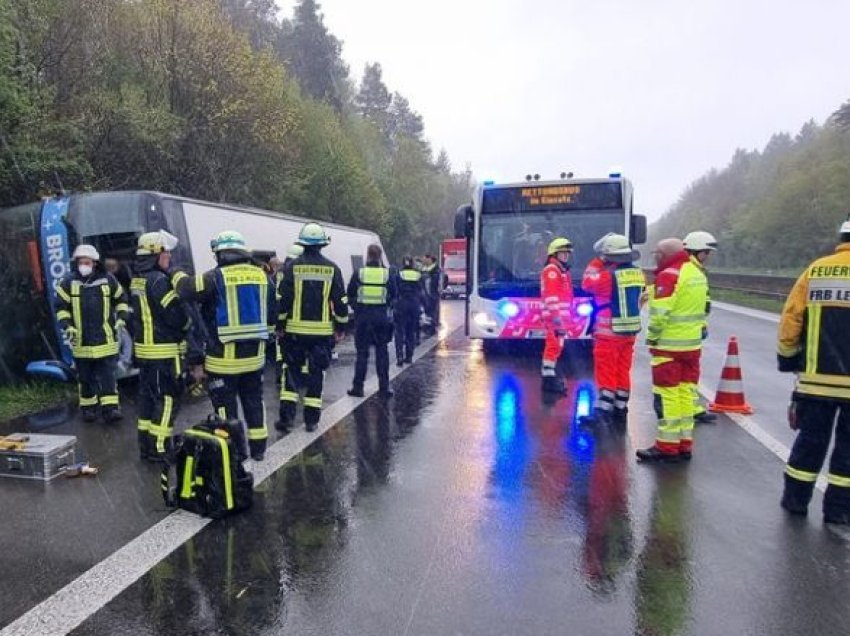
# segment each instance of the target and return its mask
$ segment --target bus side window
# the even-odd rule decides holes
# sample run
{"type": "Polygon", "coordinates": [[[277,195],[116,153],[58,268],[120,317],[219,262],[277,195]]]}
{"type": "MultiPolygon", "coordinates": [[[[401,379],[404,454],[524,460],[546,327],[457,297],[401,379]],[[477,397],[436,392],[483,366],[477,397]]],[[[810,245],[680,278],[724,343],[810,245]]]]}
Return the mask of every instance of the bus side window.
{"type": "MultiPolygon", "coordinates": [[[[162,211],[162,220],[159,225],[178,238],[179,244],[172,256],[172,262],[176,267],[193,272],[193,263],[191,257],[190,243],[182,202],[174,199],[161,199],[162,211]]],[[[151,226],[152,229],[157,229],[151,226]]]]}

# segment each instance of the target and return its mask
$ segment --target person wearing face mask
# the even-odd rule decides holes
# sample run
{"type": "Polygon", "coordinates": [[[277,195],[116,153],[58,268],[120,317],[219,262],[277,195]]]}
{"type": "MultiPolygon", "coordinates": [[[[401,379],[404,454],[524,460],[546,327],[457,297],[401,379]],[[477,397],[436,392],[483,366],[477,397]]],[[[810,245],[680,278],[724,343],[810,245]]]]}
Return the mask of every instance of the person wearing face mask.
{"type": "Polygon", "coordinates": [[[65,338],[71,347],[77,372],[79,388],[79,403],[84,421],[89,422],[96,420],[98,407],[103,421],[114,422],[121,419],[115,373],[115,365],[119,350],[119,334],[125,327],[129,308],[123,289],[116,279],[101,267],[99,253],[93,245],[78,245],[73,254],[72,271],[57,286],[57,317],[65,338]]]}
{"type": "Polygon", "coordinates": [[[540,276],[543,306],[542,313],[543,321],[546,328],[546,337],[541,370],[543,392],[565,395],[567,391],[563,379],[557,374],[556,367],[562,352],[564,339],[567,333],[567,327],[571,319],[570,312],[573,295],[572,280],[569,271],[569,264],[572,253],[572,243],[568,238],[560,237],[554,239],[549,243],[547,251],[548,257],[540,276]]]}
{"type": "Polygon", "coordinates": [[[173,426],[182,390],[181,345],[187,337],[192,323],[186,308],[177,295],[168,274],[171,263],[171,252],[177,247],[178,239],[165,231],[145,233],[139,238],[134,267],[134,277],[131,282],[131,301],[133,309],[131,331],[134,338],[134,358],[139,370],[139,401],[137,431],[141,458],[152,462],[165,461],[172,450],[173,426]]]}

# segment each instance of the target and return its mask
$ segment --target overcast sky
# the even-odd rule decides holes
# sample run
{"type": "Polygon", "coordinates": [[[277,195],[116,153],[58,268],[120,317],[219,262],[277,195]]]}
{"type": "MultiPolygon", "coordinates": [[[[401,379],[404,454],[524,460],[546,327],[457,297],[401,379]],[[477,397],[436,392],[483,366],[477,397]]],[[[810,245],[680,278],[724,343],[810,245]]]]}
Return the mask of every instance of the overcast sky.
{"type": "MultiPolygon", "coordinates": [[[[327,27],[344,42],[343,55],[358,81],[365,62],[380,61],[388,88],[401,92],[424,117],[427,136],[437,150],[445,146],[456,168],[470,162],[477,179],[515,180],[538,171],[545,179],[568,169],[582,176],[603,176],[612,165],[621,166],[636,186],[636,210],[654,219],[672,205],[685,186],[710,168],[725,166],[736,148],[761,148],[775,131],[796,132],[808,118],[821,122],[850,96],[850,1],[846,0],[737,0],[483,0],[322,0],[327,27]]],[[[290,15],[294,0],[278,0],[285,14],[290,15]]]]}

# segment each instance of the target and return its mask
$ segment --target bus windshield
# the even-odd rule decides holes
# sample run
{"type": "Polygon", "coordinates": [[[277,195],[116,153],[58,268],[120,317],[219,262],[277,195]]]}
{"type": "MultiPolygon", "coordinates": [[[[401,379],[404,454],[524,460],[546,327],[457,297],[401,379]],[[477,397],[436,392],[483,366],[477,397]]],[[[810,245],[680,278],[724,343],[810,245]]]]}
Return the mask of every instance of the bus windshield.
{"type": "Polygon", "coordinates": [[[52,319],[48,305],[39,257],[38,233],[41,203],[34,203],[0,210],[0,241],[3,245],[0,255],[0,382],[7,383],[20,379],[28,362],[34,359],[58,359],[52,319]]]}
{"type": "Polygon", "coordinates": [[[539,275],[546,262],[548,245],[555,237],[567,237],[573,244],[573,255],[571,263],[573,281],[579,282],[587,264],[593,257],[593,244],[607,232],[624,232],[625,214],[623,209],[581,210],[485,214],[480,217],[481,233],[478,268],[478,290],[481,297],[495,299],[508,295],[532,297],[539,296],[539,275]]]}

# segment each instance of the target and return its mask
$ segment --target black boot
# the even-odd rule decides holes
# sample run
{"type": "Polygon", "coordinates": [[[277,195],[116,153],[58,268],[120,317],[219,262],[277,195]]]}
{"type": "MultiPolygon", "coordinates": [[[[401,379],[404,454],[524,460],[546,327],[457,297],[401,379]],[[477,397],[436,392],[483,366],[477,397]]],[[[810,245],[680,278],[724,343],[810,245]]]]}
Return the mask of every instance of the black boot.
{"type": "Polygon", "coordinates": [[[115,406],[111,407],[104,408],[102,414],[103,420],[107,423],[115,423],[123,419],[123,415],[119,407],[115,406]]]}
{"type": "Polygon", "coordinates": [[[654,446],[644,449],[640,449],[636,451],[637,460],[642,463],[678,463],[680,459],[679,453],[665,453],[656,446],[654,446]]]}
{"type": "MultiPolygon", "coordinates": [[[[797,500],[785,493],[784,493],[780,503],[781,507],[789,513],[793,515],[805,517],[807,514],[807,505],[797,500]]],[[[826,521],[826,514],[825,516],[824,515],[826,521]]]]}
{"type": "Polygon", "coordinates": [[[400,356],[398,357],[397,358],[397,365],[398,367],[402,367],[404,363],[404,361],[402,357],[400,356]]]}
{"type": "Polygon", "coordinates": [[[694,420],[695,424],[712,424],[716,423],[717,419],[717,415],[707,412],[709,411],[704,411],[695,415],[694,420]]]}
{"type": "Polygon", "coordinates": [[[407,356],[404,360],[405,363],[407,364],[411,364],[413,363],[413,359],[412,354],[411,356],[407,356]]]}
{"type": "Polygon", "coordinates": [[[292,424],[291,419],[287,415],[281,414],[279,419],[275,422],[275,428],[284,436],[290,433],[292,429],[292,424]]]}
{"type": "Polygon", "coordinates": [[[96,421],[97,417],[96,407],[82,407],[81,410],[82,418],[84,422],[92,422],[96,421]]]}
{"type": "Polygon", "coordinates": [[[611,413],[602,409],[594,408],[592,413],[579,419],[580,424],[589,428],[601,428],[610,426],[613,420],[611,413]]]}
{"type": "Polygon", "coordinates": [[[567,395],[567,389],[562,379],[554,376],[543,376],[541,388],[545,392],[561,395],[567,395]]]}
{"type": "Polygon", "coordinates": [[[361,398],[365,396],[362,386],[354,386],[346,392],[349,396],[361,398]]]}
{"type": "Polygon", "coordinates": [[[251,459],[255,461],[263,461],[266,448],[266,440],[249,440],[249,444],[250,454],[251,459]]]}
{"type": "Polygon", "coordinates": [[[318,421],[306,421],[305,419],[305,428],[307,432],[313,432],[317,430],[318,426],[318,421]]]}
{"type": "Polygon", "coordinates": [[[390,386],[386,386],[384,387],[379,389],[379,396],[383,398],[388,398],[392,397],[395,393],[388,387],[390,386]]]}
{"type": "Polygon", "coordinates": [[[824,512],[824,516],[823,519],[824,523],[839,525],[850,525],[850,512],[824,512]]]}

